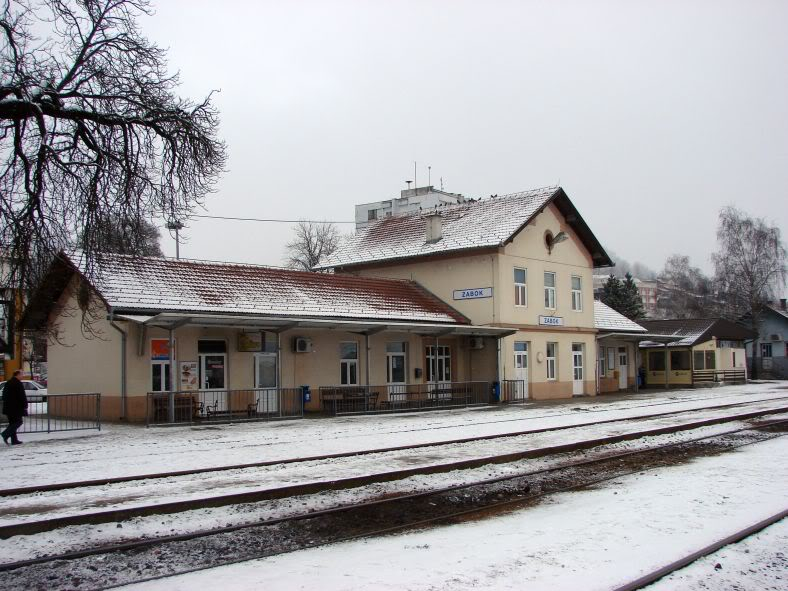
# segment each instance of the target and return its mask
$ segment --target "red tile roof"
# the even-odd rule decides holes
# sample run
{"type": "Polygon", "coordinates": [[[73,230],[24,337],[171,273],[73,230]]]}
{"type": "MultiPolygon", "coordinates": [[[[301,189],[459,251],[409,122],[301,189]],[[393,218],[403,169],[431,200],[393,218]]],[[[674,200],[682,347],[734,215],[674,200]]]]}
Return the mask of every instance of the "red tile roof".
{"type": "Polygon", "coordinates": [[[330,268],[369,262],[408,258],[439,253],[500,246],[508,240],[555,196],[560,187],[547,187],[487,199],[440,207],[413,214],[387,217],[360,230],[355,234],[343,240],[338,249],[330,256],[321,261],[320,268],[330,268]],[[435,242],[426,243],[426,217],[437,212],[442,219],[442,238],[435,242]]]}
{"type": "MultiPolygon", "coordinates": [[[[414,282],[297,271],[249,265],[122,255],[104,255],[96,271],[93,285],[114,311],[178,311],[330,318],[395,320],[400,321],[469,324],[468,318],[414,282]]],[[[75,257],[70,260],[79,266],[75,257]]]]}

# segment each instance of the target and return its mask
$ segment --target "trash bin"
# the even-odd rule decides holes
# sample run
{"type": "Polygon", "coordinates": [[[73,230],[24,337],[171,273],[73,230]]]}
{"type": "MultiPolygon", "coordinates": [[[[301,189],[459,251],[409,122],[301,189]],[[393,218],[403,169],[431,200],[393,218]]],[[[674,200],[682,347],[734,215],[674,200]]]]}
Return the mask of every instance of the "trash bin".
{"type": "Polygon", "coordinates": [[[500,402],[500,383],[496,381],[492,383],[492,390],[493,402],[497,403],[500,402]]]}
{"type": "Polygon", "coordinates": [[[308,385],[303,385],[301,386],[303,397],[303,403],[307,403],[311,401],[311,393],[310,386],[308,385]]]}

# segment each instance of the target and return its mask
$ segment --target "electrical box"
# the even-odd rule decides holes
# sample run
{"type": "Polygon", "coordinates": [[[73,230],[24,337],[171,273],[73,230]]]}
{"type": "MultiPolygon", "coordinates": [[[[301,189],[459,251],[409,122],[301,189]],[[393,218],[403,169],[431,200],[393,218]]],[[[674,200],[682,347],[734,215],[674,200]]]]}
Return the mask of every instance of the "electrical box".
{"type": "Polygon", "coordinates": [[[479,350],[484,348],[484,339],[481,337],[470,337],[470,348],[473,349],[479,350]]]}
{"type": "Polygon", "coordinates": [[[293,349],[295,353],[308,353],[313,351],[313,347],[312,340],[308,338],[302,337],[296,337],[294,340],[294,349],[293,349]]]}

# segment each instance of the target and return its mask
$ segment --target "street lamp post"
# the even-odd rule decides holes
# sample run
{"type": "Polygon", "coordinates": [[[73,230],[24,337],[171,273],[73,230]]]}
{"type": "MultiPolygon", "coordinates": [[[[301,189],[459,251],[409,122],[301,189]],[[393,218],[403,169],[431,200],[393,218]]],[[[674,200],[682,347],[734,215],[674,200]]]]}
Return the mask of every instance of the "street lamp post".
{"type": "Polygon", "coordinates": [[[166,226],[168,230],[175,230],[176,252],[176,259],[179,259],[179,230],[183,228],[183,224],[179,220],[175,219],[167,222],[166,226]]]}

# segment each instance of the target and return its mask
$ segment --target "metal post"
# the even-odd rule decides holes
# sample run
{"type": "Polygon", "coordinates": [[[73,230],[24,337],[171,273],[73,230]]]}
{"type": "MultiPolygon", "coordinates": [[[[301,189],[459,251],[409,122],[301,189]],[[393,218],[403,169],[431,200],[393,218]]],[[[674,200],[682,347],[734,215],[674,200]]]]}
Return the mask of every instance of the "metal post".
{"type": "Polygon", "coordinates": [[[370,355],[369,334],[365,333],[365,375],[366,390],[365,401],[365,409],[368,405],[368,400],[370,389],[370,355]]]}
{"type": "Polygon", "coordinates": [[[175,380],[177,376],[177,372],[175,370],[174,345],[174,330],[169,328],[169,349],[170,371],[170,387],[168,397],[168,422],[173,423],[175,422],[175,380]]]}
{"type": "Polygon", "coordinates": [[[668,374],[669,361],[668,356],[668,344],[666,341],[664,344],[664,362],[665,384],[665,388],[667,391],[669,387],[668,374]]]}

